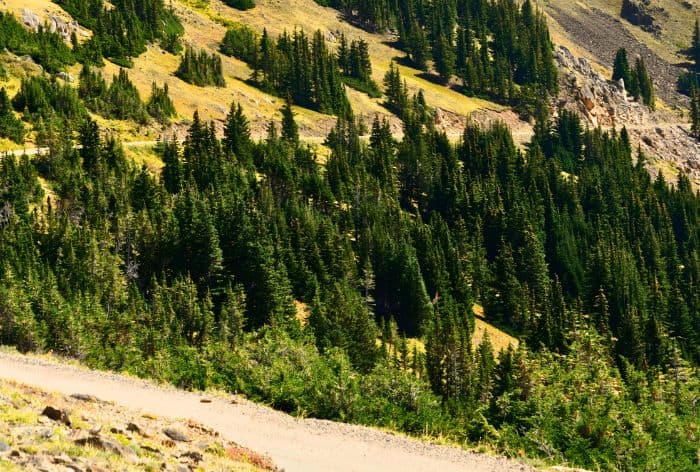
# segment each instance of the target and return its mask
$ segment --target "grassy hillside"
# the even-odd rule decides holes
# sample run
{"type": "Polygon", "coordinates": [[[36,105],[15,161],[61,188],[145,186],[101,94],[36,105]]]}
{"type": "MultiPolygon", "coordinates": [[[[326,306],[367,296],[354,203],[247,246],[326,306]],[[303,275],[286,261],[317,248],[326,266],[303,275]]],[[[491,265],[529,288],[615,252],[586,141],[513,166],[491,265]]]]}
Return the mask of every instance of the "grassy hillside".
{"type": "MultiPolygon", "coordinates": [[[[229,25],[244,24],[260,32],[265,28],[274,35],[300,27],[309,32],[321,29],[332,47],[341,31],[349,38],[363,37],[370,45],[374,79],[380,83],[391,61],[403,57],[403,53],[389,45],[394,40],[390,36],[369,34],[340,20],[337,11],[319,6],[312,0],[281,2],[269,0],[258,1],[255,9],[243,12],[230,8],[220,1],[178,0],[171,2],[185,27],[184,43],[215,52],[229,25]]],[[[179,58],[152,45],[147,52],[134,60],[134,67],[127,72],[143,97],[148,97],[152,82],[169,83],[170,93],[182,121],[189,119],[196,109],[205,120],[223,120],[232,100],[240,102],[249,118],[254,136],[263,136],[270,119],[279,120],[282,101],[255,88],[246,82],[252,72],[244,62],[228,57],[222,57],[227,87],[202,89],[172,76],[179,63],[179,58]]],[[[471,98],[421,77],[420,71],[403,66],[399,66],[411,91],[423,90],[428,103],[443,110],[450,119],[443,120],[443,127],[448,131],[458,132],[464,117],[477,110],[502,111],[503,107],[481,99],[471,98]]],[[[302,137],[325,137],[335,123],[335,117],[295,106],[302,137]]],[[[368,121],[377,115],[390,118],[394,132],[400,132],[400,122],[381,105],[382,99],[372,99],[362,93],[348,88],[348,95],[354,111],[368,121]]],[[[22,10],[26,8],[45,20],[52,14],[68,21],[71,17],[57,5],[48,0],[32,0],[28,2],[11,1],[0,4],[0,9],[14,12],[18,18],[22,18],[22,10]]],[[[164,130],[157,126],[139,127],[126,123],[102,122],[104,128],[122,136],[127,140],[155,140],[164,130]]],[[[109,62],[102,72],[109,78],[120,70],[118,66],[109,62]]],[[[76,65],[70,71],[76,78],[81,66],[76,65]]],[[[171,132],[179,132],[180,126],[175,126],[171,132]]]]}

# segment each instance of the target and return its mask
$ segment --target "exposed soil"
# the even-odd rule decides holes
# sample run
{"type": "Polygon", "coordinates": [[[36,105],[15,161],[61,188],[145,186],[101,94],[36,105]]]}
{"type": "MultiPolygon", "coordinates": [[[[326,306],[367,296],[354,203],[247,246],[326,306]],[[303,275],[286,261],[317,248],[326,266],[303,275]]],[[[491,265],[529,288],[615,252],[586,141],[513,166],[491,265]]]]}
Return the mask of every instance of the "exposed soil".
{"type": "Polygon", "coordinates": [[[603,65],[612,68],[615,55],[618,48],[625,47],[631,62],[639,55],[643,58],[656,87],[657,95],[670,105],[677,106],[687,103],[687,98],[677,92],[676,87],[678,76],[683,72],[682,68],[666,61],[644,44],[639,42],[622,24],[620,19],[614,17],[596,8],[585,9],[577,5],[570,7],[576,10],[577,15],[573,16],[555,5],[550,5],[545,10],[561,25],[575,42],[590,53],[603,65]]]}

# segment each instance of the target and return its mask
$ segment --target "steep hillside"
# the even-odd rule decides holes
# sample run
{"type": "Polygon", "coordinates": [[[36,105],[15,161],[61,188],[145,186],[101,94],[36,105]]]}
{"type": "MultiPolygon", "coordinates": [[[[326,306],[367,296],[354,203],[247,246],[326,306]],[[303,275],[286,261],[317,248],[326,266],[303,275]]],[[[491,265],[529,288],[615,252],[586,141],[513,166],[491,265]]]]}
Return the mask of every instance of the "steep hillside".
{"type": "Polygon", "coordinates": [[[690,44],[693,25],[700,6],[700,1],[684,2],[661,0],[651,2],[659,28],[657,33],[650,33],[620,17],[622,1],[590,0],[579,2],[552,0],[539,3],[549,17],[554,43],[567,49],[558,49],[561,85],[559,106],[576,110],[590,126],[627,127],[634,146],[642,150],[648,158],[647,166],[652,174],[663,173],[669,180],[674,180],[680,170],[687,174],[696,188],[700,187],[700,149],[696,140],[691,136],[688,121],[688,98],[677,91],[677,80],[688,61],[685,53],[690,44]],[[657,110],[652,111],[631,101],[609,81],[616,50],[623,46],[631,57],[642,57],[650,71],[657,95],[657,110]]]}

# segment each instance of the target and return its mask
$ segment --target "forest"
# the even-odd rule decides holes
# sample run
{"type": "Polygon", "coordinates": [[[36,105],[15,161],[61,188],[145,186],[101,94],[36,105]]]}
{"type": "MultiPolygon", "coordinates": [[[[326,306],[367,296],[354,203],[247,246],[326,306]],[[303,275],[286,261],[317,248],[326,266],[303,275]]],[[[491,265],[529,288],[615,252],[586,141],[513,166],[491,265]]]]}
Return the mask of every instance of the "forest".
{"type": "MultiPolygon", "coordinates": [[[[158,175],[128,159],[118,139],[102,131],[90,113],[140,122],[151,118],[166,121],[176,113],[166,85],[153,84],[149,101],[142,100],[124,69],[109,82],[73,49],[65,60],[85,63],[76,88],[46,75],[25,78],[14,96],[0,90],[0,134],[21,142],[30,125],[50,151],[35,157],[6,155],[0,158],[0,343],[25,352],[52,352],[92,366],[162,380],[187,389],[221,388],[299,415],[372,425],[555,463],[602,470],[697,470],[700,338],[700,196],[682,172],[675,183],[650,176],[626,129],[587,129],[575,113],[563,112],[553,118],[538,102],[533,139],[519,147],[504,123],[483,127],[470,122],[456,142],[435,128],[434,111],[421,93],[411,94],[393,64],[383,80],[384,105],[402,120],[403,138],[397,139],[385,119],[366,124],[353,116],[343,83],[372,87],[371,68],[363,41],[342,39],[340,51],[330,51],[320,31],[309,38],[300,30],[274,38],[231,27],[220,49],[253,65],[255,85],[283,97],[282,123],[269,122],[265,139],[253,140],[243,106],[232,102],[220,137],[215,126],[194,113],[183,142],[164,139],[156,147],[164,166],[158,175]],[[291,103],[337,115],[337,123],[324,142],[330,153],[324,160],[300,138],[291,103]],[[519,338],[520,344],[498,352],[487,338],[473,346],[475,308],[483,308],[488,321],[519,338]]],[[[556,76],[546,23],[527,0],[520,9],[511,1],[386,1],[332,3],[368,28],[397,28],[412,62],[430,56],[437,67],[447,43],[455,47],[454,70],[444,80],[476,69],[470,92],[523,101],[556,90],[556,76]]],[[[64,2],[59,2],[85,24],[133,19],[144,43],[101,49],[103,57],[120,61],[136,56],[147,42],[177,40],[176,17],[160,2],[116,1],[108,11],[101,2],[64,2]]],[[[218,85],[221,58],[187,48],[181,60],[181,77],[199,85],[218,85]]],[[[12,18],[0,20],[0,44],[21,47],[12,18]]],[[[647,77],[643,63],[616,71],[647,77]]]]}
{"type": "Polygon", "coordinates": [[[527,0],[520,5],[512,0],[485,1],[480,0],[316,0],[318,4],[336,7],[351,21],[371,31],[393,31],[398,35],[397,46],[407,53],[410,64],[422,70],[433,70],[437,81],[446,84],[457,78],[463,92],[469,95],[482,95],[492,99],[520,106],[522,112],[531,114],[537,109],[542,98],[555,93],[557,88],[557,71],[553,59],[552,44],[544,16],[527,0]]]}
{"type": "Polygon", "coordinates": [[[407,139],[395,142],[385,122],[373,122],[369,144],[362,144],[354,119],[340,119],[327,141],[333,152],[323,170],[310,148],[270,125],[268,138],[254,143],[240,106],[232,106],[222,140],[196,114],[184,145],[165,141],[160,147],[165,166],[160,179],[128,162],[117,141],[102,138],[96,124],[87,118],[79,131],[79,150],[58,139],[47,155],[32,160],[5,158],[0,163],[2,187],[0,341],[25,351],[48,350],[100,367],[163,379],[187,388],[222,387],[300,414],[393,427],[407,432],[445,435],[461,441],[485,442],[510,455],[522,449],[529,455],[591,467],[622,469],[669,466],[676,470],[692,470],[697,464],[693,425],[697,417],[698,303],[700,200],[683,175],[676,186],[649,177],[640,155],[635,163],[626,132],[585,131],[574,114],[541,123],[527,152],[520,151],[503,125],[482,129],[472,124],[456,146],[421,117],[427,113],[412,100],[404,121],[407,139]],[[495,353],[488,340],[472,348],[473,303],[482,303],[491,319],[522,337],[521,347],[495,353]],[[423,337],[426,351],[407,351],[406,337],[423,337]],[[300,321],[294,301],[309,305],[309,319],[300,321]],[[40,178],[52,184],[48,196],[40,178]]]}

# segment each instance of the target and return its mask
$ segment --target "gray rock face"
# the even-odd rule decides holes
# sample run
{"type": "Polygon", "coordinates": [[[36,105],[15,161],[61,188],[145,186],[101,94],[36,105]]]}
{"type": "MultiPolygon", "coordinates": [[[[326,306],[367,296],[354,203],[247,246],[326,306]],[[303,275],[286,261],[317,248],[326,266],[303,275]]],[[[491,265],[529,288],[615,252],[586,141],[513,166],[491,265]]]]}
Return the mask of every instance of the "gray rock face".
{"type": "Polygon", "coordinates": [[[64,40],[69,41],[73,32],[79,31],[79,24],[75,21],[68,22],[61,18],[54,15],[50,15],[48,25],[50,31],[57,33],[62,36],[64,40]]]}
{"type": "Polygon", "coordinates": [[[657,34],[661,32],[661,28],[656,22],[655,15],[663,14],[664,10],[660,7],[653,7],[650,0],[623,0],[621,15],[624,19],[648,32],[657,34]]]}
{"type": "MultiPolygon", "coordinates": [[[[73,32],[78,32],[82,34],[80,27],[76,21],[67,21],[60,17],[55,15],[50,15],[46,23],[46,26],[50,32],[59,34],[65,41],[69,41],[73,32]]],[[[29,28],[35,31],[42,25],[42,21],[38,15],[27,8],[23,8],[21,11],[22,17],[22,22],[29,28]]]]}
{"type": "Polygon", "coordinates": [[[561,87],[562,91],[560,107],[575,110],[592,126],[612,126],[622,123],[632,123],[641,124],[647,119],[649,112],[645,107],[627,97],[624,82],[608,80],[593,69],[590,63],[584,58],[575,58],[569,50],[559,45],[554,53],[561,72],[561,87]]]}
{"type": "MultiPolygon", "coordinates": [[[[68,83],[73,83],[75,79],[72,75],[65,72],[59,72],[56,76],[60,79],[68,83]]],[[[95,401],[93,400],[82,400],[85,401],[95,401]]]]}

